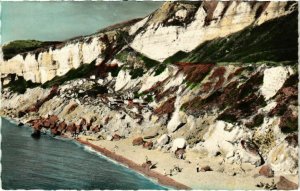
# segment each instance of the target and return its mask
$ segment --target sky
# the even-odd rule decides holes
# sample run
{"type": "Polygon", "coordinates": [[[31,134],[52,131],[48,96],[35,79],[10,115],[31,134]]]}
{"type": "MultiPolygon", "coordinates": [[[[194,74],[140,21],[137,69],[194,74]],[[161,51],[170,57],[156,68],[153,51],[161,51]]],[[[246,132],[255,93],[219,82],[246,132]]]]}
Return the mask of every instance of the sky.
{"type": "Polygon", "coordinates": [[[146,16],[158,8],[159,8],[162,2],[147,1],[149,2],[118,1],[114,2],[110,1],[68,2],[2,2],[1,5],[2,9],[1,14],[1,45],[14,40],[28,40],[32,39],[46,41],[65,40],[77,36],[91,34],[107,26],[128,20],[146,16]]]}

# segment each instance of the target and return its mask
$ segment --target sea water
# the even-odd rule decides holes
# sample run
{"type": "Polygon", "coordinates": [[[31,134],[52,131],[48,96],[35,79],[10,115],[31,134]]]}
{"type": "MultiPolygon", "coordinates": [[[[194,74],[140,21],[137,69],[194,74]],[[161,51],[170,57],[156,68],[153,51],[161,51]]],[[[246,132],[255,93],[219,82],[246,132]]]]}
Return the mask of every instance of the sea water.
{"type": "Polygon", "coordinates": [[[153,181],[133,171],[94,152],[81,144],[75,144],[74,141],[54,138],[48,135],[42,135],[38,140],[31,137],[32,128],[24,126],[20,127],[14,123],[2,117],[1,128],[2,141],[1,145],[2,159],[1,157],[2,170],[1,177],[3,189],[94,189],[157,189],[166,189],[153,181]]]}

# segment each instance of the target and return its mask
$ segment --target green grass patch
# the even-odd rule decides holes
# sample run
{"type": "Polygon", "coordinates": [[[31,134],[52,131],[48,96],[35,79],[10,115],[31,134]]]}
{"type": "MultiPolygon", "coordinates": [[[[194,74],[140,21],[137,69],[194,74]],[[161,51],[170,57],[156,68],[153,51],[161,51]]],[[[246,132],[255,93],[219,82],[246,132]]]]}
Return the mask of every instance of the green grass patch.
{"type": "Polygon", "coordinates": [[[135,79],[139,77],[143,76],[144,72],[144,69],[142,68],[135,68],[137,69],[133,69],[128,73],[131,75],[131,79],[135,79]]]}
{"type": "Polygon", "coordinates": [[[75,69],[72,69],[65,74],[66,75],[61,76],[57,76],[55,77],[51,80],[46,82],[47,83],[42,84],[42,87],[45,88],[51,87],[55,85],[60,85],[67,81],[88,76],[91,72],[93,72],[96,67],[95,65],[96,61],[95,60],[88,64],[82,64],[79,68],[75,69]]]}
{"type": "Polygon", "coordinates": [[[159,75],[166,69],[167,65],[165,64],[161,64],[157,66],[156,65],[155,72],[155,76],[159,75]]]}
{"type": "Polygon", "coordinates": [[[186,81],[184,82],[188,85],[187,86],[190,90],[194,89],[197,85],[199,85],[200,82],[194,82],[186,81]]]}
{"type": "Polygon", "coordinates": [[[35,50],[42,47],[54,44],[57,44],[61,42],[45,42],[34,40],[15,40],[17,41],[13,41],[2,47],[3,55],[4,60],[7,60],[19,54],[26,52],[35,50]]]}
{"type": "Polygon", "coordinates": [[[189,53],[179,52],[168,58],[164,61],[165,63],[186,62],[200,63],[209,62],[232,62],[245,63],[267,61],[279,62],[284,61],[296,61],[298,58],[298,11],[285,16],[265,22],[259,26],[250,26],[240,31],[226,37],[220,38],[205,42],[189,53]]]}
{"type": "Polygon", "coordinates": [[[147,95],[147,98],[146,96],[145,101],[149,102],[153,102],[153,100],[154,100],[152,95],[147,95]]]}
{"type": "Polygon", "coordinates": [[[133,65],[138,62],[139,62],[143,63],[144,67],[148,69],[152,68],[160,64],[161,63],[148,57],[138,52],[131,48],[127,48],[123,50],[116,55],[116,59],[117,59],[122,62],[129,65],[133,65]],[[128,58],[131,57],[131,59],[128,58]],[[135,63],[130,63],[133,62],[135,63]]]}
{"type": "Polygon", "coordinates": [[[112,77],[117,77],[119,72],[120,71],[122,67],[116,67],[112,69],[108,72],[111,72],[112,77]]]}
{"type": "Polygon", "coordinates": [[[40,85],[40,83],[33,83],[31,80],[27,81],[22,77],[24,76],[18,76],[18,79],[14,81],[12,81],[2,87],[4,88],[8,88],[12,91],[16,93],[22,94],[25,93],[27,88],[34,88],[40,85]]]}

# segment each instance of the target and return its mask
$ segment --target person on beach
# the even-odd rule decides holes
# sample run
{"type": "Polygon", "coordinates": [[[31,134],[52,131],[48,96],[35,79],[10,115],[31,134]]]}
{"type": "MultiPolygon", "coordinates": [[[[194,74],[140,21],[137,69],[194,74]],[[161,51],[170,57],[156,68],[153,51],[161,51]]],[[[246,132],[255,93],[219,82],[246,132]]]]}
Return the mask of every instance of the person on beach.
{"type": "Polygon", "coordinates": [[[166,171],[164,168],[164,176],[167,176],[166,171]]]}
{"type": "Polygon", "coordinates": [[[147,155],[145,157],[146,163],[149,161],[147,155]]]}
{"type": "Polygon", "coordinates": [[[170,169],[170,174],[168,175],[172,176],[173,170],[174,169],[170,169]]]}
{"type": "Polygon", "coordinates": [[[197,174],[200,170],[199,167],[199,163],[197,163],[196,170],[197,174]]]}

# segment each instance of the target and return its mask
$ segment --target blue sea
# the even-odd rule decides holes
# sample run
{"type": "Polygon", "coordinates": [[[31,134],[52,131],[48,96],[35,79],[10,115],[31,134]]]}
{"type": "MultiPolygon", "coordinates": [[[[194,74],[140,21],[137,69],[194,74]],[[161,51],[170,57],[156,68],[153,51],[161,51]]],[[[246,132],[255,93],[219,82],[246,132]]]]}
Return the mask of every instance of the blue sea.
{"type": "Polygon", "coordinates": [[[42,135],[40,139],[35,139],[31,137],[31,128],[26,126],[20,127],[14,123],[6,119],[2,118],[1,127],[2,141],[1,145],[2,155],[1,161],[2,167],[2,172],[1,176],[3,189],[94,189],[121,189],[126,190],[147,189],[153,189],[157,190],[166,188],[159,185],[153,181],[131,170],[98,154],[87,147],[70,140],[59,138],[54,138],[49,135],[42,135]]]}

